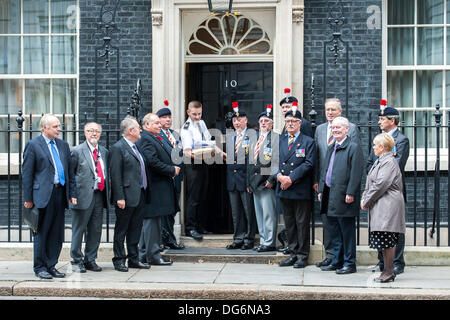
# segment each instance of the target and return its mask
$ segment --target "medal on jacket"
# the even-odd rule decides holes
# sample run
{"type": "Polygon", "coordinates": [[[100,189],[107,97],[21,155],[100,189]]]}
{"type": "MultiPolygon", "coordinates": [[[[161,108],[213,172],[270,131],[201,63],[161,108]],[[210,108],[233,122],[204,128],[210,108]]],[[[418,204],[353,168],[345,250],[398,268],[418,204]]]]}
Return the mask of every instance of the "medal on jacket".
{"type": "Polygon", "coordinates": [[[305,149],[298,148],[294,151],[296,152],[296,156],[297,158],[304,157],[305,157],[306,153],[305,155],[305,149]]]}
{"type": "Polygon", "coordinates": [[[242,143],[242,147],[245,148],[245,155],[247,156],[249,154],[249,150],[250,140],[248,136],[246,136],[243,141],[242,143]]]}
{"type": "Polygon", "coordinates": [[[395,144],[392,151],[394,155],[395,157],[397,154],[396,150],[396,146],[395,144]]]}
{"type": "Polygon", "coordinates": [[[265,147],[264,150],[264,159],[267,161],[271,160],[272,153],[272,149],[268,147],[265,147]]]}

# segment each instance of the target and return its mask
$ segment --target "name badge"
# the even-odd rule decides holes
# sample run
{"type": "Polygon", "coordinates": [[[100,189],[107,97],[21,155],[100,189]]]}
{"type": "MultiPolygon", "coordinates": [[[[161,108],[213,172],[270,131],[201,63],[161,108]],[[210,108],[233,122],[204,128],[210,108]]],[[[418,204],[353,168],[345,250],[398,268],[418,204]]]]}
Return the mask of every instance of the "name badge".
{"type": "Polygon", "coordinates": [[[297,150],[296,148],[296,156],[297,158],[304,157],[306,156],[305,151],[305,149],[298,148],[297,150]]]}

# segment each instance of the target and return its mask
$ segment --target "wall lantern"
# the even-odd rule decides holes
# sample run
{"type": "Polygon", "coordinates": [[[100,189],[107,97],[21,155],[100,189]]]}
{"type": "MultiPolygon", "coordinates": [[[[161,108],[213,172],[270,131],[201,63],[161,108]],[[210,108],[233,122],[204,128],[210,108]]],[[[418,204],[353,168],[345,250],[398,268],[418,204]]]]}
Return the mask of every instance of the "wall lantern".
{"type": "Polygon", "coordinates": [[[232,0],[208,0],[209,11],[210,11],[212,15],[220,14],[224,14],[228,15],[231,13],[232,7],[232,0]]]}

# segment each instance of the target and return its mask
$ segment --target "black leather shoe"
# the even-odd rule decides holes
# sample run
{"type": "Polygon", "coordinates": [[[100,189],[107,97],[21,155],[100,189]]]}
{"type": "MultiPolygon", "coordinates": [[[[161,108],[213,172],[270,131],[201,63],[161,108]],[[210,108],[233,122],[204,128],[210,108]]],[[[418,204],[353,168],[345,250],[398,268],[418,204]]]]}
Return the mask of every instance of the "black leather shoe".
{"type": "Polygon", "coordinates": [[[262,245],[255,251],[260,252],[267,252],[276,251],[276,248],[272,246],[268,246],[262,245]]]}
{"type": "Polygon", "coordinates": [[[238,249],[242,247],[243,245],[243,243],[238,243],[234,242],[231,244],[226,246],[226,249],[238,249]]]}
{"type": "Polygon", "coordinates": [[[288,255],[291,254],[291,250],[287,247],[285,248],[281,251],[284,255],[288,255]]]}
{"type": "Polygon", "coordinates": [[[42,279],[47,279],[45,280],[52,279],[53,279],[52,275],[49,272],[45,271],[41,271],[37,273],[34,274],[39,278],[42,279]]]}
{"type": "Polygon", "coordinates": [[[340,269],[338,269],[336,270],[336,274],[347,274],[356,273],[357,271],[355,267],[350,267],[346,266],[348,267],[344,267],[340,269]]]}
{"type": "Polygon", "coordinates": [[[244,244],[241,248],[241,250],[246,250],[253,249],[254,245],[253,243],[248,243],[244,244]]]}
{"type": "Polygon", "coordinates": [[[159,249],[159,252],[163,252],[165,250],[165,246],[163,245],[161,245],[159,249]]]}
{"type": "Polygon", "coordinates": [[[258,251],[258,249],[262,246],[257,246],[252,249],[254,251],[258,251]]]}
{"type": "Polygon", "coordinates": [[[307,265],[307,261],[300,259],[299,259],[294,263],[293,268],[305,268],[307,265]]]}
{"type": "Polygon", "coordinates": [[[293,266],[297,260],[297,257],[296,256],[293,256],[289,257],[289,258],[282,261],[278,263],[280,267],[289,266],[293,266]]]}
{"type": "Polygon", "coordinates": [[[49,271],[49,272],[53,277],[58,278],[64,278],[65,276],[65,274],[60,272],[55,268],[51,268],[49,271]]]}
{"type": "Polygon", "coordinates": [[[98,272],[102,271],[102,268],[97,265],[95,261],[91,262],[85,262],[84,265],[86,269],[91,271],[98,272]]]}
{"type": "Polygon", "coordinates": [[[394,268],[394,274],[396,275],[400,274],[404,272],[404,267],[396,266],[394,268]]]}
{"type": "Polygon", "coordinates": [[[202,240],[203,238],[203,237],[200,233],[195,230],[190,230],[187,234],[187,236],[191,237],[197,240],[202,240]]]}
{"type": "Polygon", "coordinates": [[[334,264],[329,264],[329,265],[321,267],[319,268],[323,271],[333,271],[337,270],[341,268],[341,266],[333,265],[334,264]]]}
{"type": "Polygon", "coordinates": [[[86,273],[86,271],[85,264],[83,262],[79,263],[77,263],[71,262],[72,266],[72,272],[79,273],[86,273]]]}
{"type": "Polygon", "coordinates": [[[146,263],[138,262],[140,261],[136,262],[133,262],[129,261],[128,264],[128,268],[145,269],[149,269],[150,267],[150,265],[146,263]]]}
{"type": "Polygon", "coordinates": [[[320,268],[320,267],[324,267],[330,265],[332,261],[333,260],[329,258],[325,258],[323,261],[316,263],[316,266],[320,268]]]}
{"type": "Polygon", "coordinates": [[[114,265],[114,269],[121,272],[128,272],[128,268],[126,267],[124,263],[122,263],[114,265]]]}
{"type": "Polygon", "coordinates": [[[210,235],[214,233],[209,231],[208,231],[202,227],[200,227],[199,229],[198,227],[198,232],[201,234],[210,235]]]}
{"type": "Polygon", "coordinates": [[[181,244],[173,243],[168,243],[167,246],[171,249],[177,250],[181,250],[185,248],[185,246],[181,244]]]}
{"type": "Polygon", "coordinates": [[[163,266],[172,265],[173,262],[171,261],[166,261],[162,258],[161,258],[157,260],[152,260],[151,263],[151,265],[159,265],[163,266]]]}
{"type": "Polygon", "coordinates": [[[376,278],[375,277],[374,282],[381,283],[395,282],[394,281],[396,276],[395,273],[393,274],[387,278],[386,279],[376,278]]]}
{"type": "Polygon", "coordinates": [[[379,261],[372,270],[372,272],[377,272],[378,270],[382,272],[384,271],[384,263],[380,262],[379,261]]]}

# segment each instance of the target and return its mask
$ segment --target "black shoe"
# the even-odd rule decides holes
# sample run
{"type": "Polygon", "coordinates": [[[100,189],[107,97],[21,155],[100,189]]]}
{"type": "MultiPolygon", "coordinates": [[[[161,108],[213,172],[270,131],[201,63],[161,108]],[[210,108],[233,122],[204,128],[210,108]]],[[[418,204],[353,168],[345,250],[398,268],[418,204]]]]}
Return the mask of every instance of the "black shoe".
{"type": "Polygon", "coordinates": [[[395,282],[394,281],[396,276],[395,273],[393,274],[387,278],[386,279],[376,278],[375,277],[374,282],[381,283],[395,282]]]}
{"type": "Polygon", "coordinates": [[[150,265],[146,263],[138,262],[140,261],[136,262],[128,261],[128,268],[145,269],[149,269],[150,267],[150,265]]]}
{"type": "Polygon", "coordinates": [[[344,267],[340,269],[338,269],[336,270],[336,274],[347,274],[356,273],[357,271],[355,267],[350,267],[346,266],[348,267],[344,267]]]}
{"type": "Polygon", "coordinates": [[[291,250],[287,247],[285,247],[281,252],[285,255],[290,255],[291,254],[291,250]]]}
{"type": "Polygon", "coordinates": [[[379,261],[372,270],[372,272],[377,272],[378,270],[382,272],[384,271],[384,263],[380,262],[379,261]]]}
{"type": "Polygon", "coordinates": [[[128,272],[128,268],[126,267],[124,263],[119,263],[121,264],[116,264],[114,265],[114,269],[121,272],[128,272]]]}
{"type": "Polygon", "coordinates": [[[195,230],[190,230],[189,232],[188,230],[187,236],[191,237],[197,240],[202,240],[203,238],[203,237],[200,233],[195,230]]]}
{"type": "Polygon", "coordinates": [[[58,278],[64,278],[65,276],[65,274],[60,272],[55,268],[54,267],[50,269],[49,272],[53,277],[58,278]]]}
{"type": "Polygon", "coordinates": [[[53,279],[52,275],[49,272],[45,271],[41,271],[37,273],[34,274],[39,278],[42,279],[53,279]]]}
{"type": "Polygon", "coordinates": [[[302,259],[299,259],[294,263],[293,268],[305,268],[307,265],[307,261],[302,259]]]}
{"type": "Polygon", "coordinates": [[[316,266],[320,268],[320,267],[324,267],[330,265],[332,261],[333,260],[329,258],[325,258],[323,261],[316,263],[316,266]]]}
{"type": "Polygon", "coordinates": [[[201,234],[210,235],[214,233],[209,231],[208,231],[202,227],[199,227],[198,230],[199,233],[201,234]]]}
{"type": "Polygon", "coordinates": [[[248,243],[244,244],[241,248],[241,250],[246,250],[253,249],[254,245],[253,243],[248,243]]]}
{"type": "Polygon", "coordinates": [[[234,242],[231,244],[226,246],[226,249],[238,249],[242,247],[243,245],[243,243],[238,243],[234,242]]]}
{"type": "Polygon", "coordinates": [[[86,269],[84,263],[82,262],[79,263],[71,262],[72,266],[72,272],[79,273],[86,273],[86,269]]]}
{"type": "Polygon", "coordinates": [[[91,261],[93,262],[85,262],[84,265],[86,269],[91,271],[98,272],[102,271],[102,268],[97,265],[95,261],[91,261]]]}
{"type": "Polygon", "coordinates": [[[276,248],[272,246],[268,246],[262,245],[255,251],[260,252],[265,252],[276,251],[276,248]]]}
{"type": "Polygon", "coordinates": [[[396,275],[400,275],[398,274],[404,273],[404,267],[396,266],[394,268],[394,274],[396,275]]]}
{"type": "Polygon", "coordinates": [[[177,250],[181,250],[185,248],[185,246],[181,244],[173,243],[167,243],[169,244],[165,245],[171,249],[177,250]]]}
{"type": "Polygon", "coordinates": [[[163,252],[165,250],[165,246],[163,245],[161,245],[158,250],[160,251],[158,252],[163,252]]]}
{"type": "Polygon", "coordinates": [[[172,261],[166,261],[162,258],[161,258],[157,260],[152,260],[150,264],[153,265],[159,265],[163,266],[172,265],[172,261]]]}
{"type": "Polygon", "coordinates": [[[257,246],[252,249],[254,251],[258,251],[261,246],[257,246]]]}
{"type": "Polygon", "coordinates": [[[329,265],[321,267],[319,268],[323,271],[333,271],[337,270],[341,268],[341,266],[330,264],[329,265]]]}
{"type": "Polygon", "coordinates": [[[277,264],[281,267],[288,266],[293,266],[297,260],[297,257],[296,256],[292,256],[287,259],[280,262],[277,264]]]}

